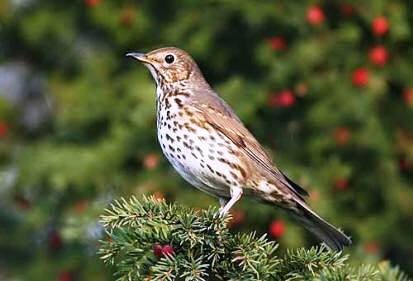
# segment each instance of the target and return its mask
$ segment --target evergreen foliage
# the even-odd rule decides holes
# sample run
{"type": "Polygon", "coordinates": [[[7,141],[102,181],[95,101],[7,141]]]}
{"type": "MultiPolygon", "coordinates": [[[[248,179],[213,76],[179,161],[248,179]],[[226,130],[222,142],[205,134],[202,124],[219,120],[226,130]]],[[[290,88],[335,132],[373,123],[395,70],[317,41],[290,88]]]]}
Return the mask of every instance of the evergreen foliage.
{"type": "Polygon", "coordinates": [[[118,281],[143,280],[192,280],[196,281],[215,280],[281,280],[285,281],[300,280],[321,280],[398,281],[406,281],[410,280],[396,268],[391,268],[388,263],[383,262],[376,266],[368,265],[351,266],[348,260],[348,256],[338,252],[329,251],[324,245],[307,249],[288,250],[282,257],[277,255],[278,244],[267,239],[265,235],[259,237],[254,233],[233,234],[226,227],[231,217],[219,217],[216,207],[205,210],[195,210],[176,204],[168,204],[163,200],[145,197],[140,200],[133,196],[128,202],[124,199],[114,202],[101,218],[101,222],[104,226],[108,236],[106,240],[101,241],[100,255],[104,262],[117,268],[115,275],[118,281]],[[172,253],[157,255],[154,249],[154,245],[170,245],[173,249],[172,253]]]}
{"type": "MultiPolygon", "coordinates": [[[[185,0],[0,0],[0,280],[58,281],[94,281],[111,280],[113,267],[106,267],[96,256],[96,242],[104,235],[98,219],[113,198],[152,194],[188,207],[206,209],[217,204],[216,200],[193,188],[177,175],[161,154],[156,138],[155,85],[147,69],[124,56],[129,51],[147,51],[164,46],[176,46],[189,52],[198,63],[208,81],[230,105],[283,171],[310,193],[308,202],[320,215],[352,237],[354,243],[345,250],[352,256],[346,264],[374,264],[373,271],[384,270],[392,278],[392,271],[383,264],[375,265],[386,259],[413,277],[413,22],[413,3],[407,0],[318,0],[285,1],[185,0]]],[[[256,240],[265,233],[279,244],[275,254],[280,261],[275,268],[280,272],[286,250],[316,245],[314,238],[275,208],[244,199],[235,205],[229,227],[231,237],[256,231],[256,240]]],[[[324,268],[326,278],[332,275],[324,268]]]]}

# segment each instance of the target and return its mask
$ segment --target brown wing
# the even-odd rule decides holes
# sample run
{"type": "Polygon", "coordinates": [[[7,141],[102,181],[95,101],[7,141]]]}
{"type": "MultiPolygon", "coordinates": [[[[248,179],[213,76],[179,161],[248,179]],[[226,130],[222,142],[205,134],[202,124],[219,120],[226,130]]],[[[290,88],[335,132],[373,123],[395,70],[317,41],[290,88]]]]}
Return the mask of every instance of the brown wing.
{"type": "Polygon", "coordinates": [[[203,115],[207,123],[230,139],[234,143],[241,148],[245,155],[250,159],[267,175],[273,178],[274,182],[280,182],[291,191],[302,199],[304,200],[303,197],[309,195],[305,190],[285,176],[281,171],[274,166],[271,159],[251,133],[245,127],[229,106],[221,99],[216,94],[215,97],[208,100],[202,100],[202,103],[195,101],[193,103],[194,107],[203,115]]]}

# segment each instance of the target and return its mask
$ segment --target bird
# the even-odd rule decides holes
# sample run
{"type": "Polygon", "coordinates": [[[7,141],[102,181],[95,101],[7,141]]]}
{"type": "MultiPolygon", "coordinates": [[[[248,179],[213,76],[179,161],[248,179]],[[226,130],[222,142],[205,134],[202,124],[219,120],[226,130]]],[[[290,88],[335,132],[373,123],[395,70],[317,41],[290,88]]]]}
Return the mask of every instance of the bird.
{"type": "Polygon", "coordinates": [[[219,214],[224,217],[243,195],[279,207],[285,211],[311,232],[331,250],[338,251],[351,244],[351,239],[313,211],[306,202],[308,192],[292,180],[276,166],[271,158],[252,134],[243,124],[231,107],[216,93],[206,80],[194,59],[184,50],[174,47],[164,47],[147,53],[131,52],[125,55],[138,61],[148,68],[156,84],[156,115],[157,137],[163,153],[174,168],[185,180],[198,189],[217,198],[220,204],[219,214]]]}

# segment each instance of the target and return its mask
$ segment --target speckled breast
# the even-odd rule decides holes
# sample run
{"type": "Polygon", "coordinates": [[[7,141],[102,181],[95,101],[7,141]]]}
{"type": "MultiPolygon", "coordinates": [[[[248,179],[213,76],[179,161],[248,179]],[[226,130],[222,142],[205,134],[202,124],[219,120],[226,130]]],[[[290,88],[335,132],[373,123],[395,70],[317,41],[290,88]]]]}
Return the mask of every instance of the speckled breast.
{"type": "Polygon", "coordinates": [[[240,186],[240,179],[244,176],[235,152],[237,148],[229,139],[213,128],[203,119],[201,114],[186,104],[186,96],[176,95],[165,98],[158,103],[157,125],[158,131],[158,139],[163,152],[169,161],[182,177],[191,184],[205,192],[218,197],[230,197],[229,186],[233,185],[240,186]]]}

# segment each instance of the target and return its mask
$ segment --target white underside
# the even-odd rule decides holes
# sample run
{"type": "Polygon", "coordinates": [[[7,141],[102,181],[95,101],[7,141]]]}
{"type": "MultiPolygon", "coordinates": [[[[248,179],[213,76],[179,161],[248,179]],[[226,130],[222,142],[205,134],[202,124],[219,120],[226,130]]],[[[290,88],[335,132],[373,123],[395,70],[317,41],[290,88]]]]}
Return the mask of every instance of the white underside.
{"type": "MultiPolygon", "coordinates": [[[[224,143],[223,136],[219,133],[213,130],[208,131],[205,129],[197,127],[195,133],[187,131],[186,127],[173,133],[173,128],[169,129],[167,125],[161,124],[160,119],[166,120],[166,112],[162,110],[158,118],[158,139],[161,145],[163,152],[176,171],[188,182],[197,188],[216,197],[223,197],[228,198],[231,196],[230,191],[230,185],[207,168],[207,164],[219,173],[224,174],[232,183],[237,181],[231,176],[230,171],[237,174],[240,179],[241,177],[240,173],[232,169],[226,164],[221,162],[216,158],[221,157],[233,163],[239,164],[239,159],[227,151],[230,149],[237,149],[233,143],[228,144],[224,143]],[[192,146],[198,146],[202,153],[197,150],[192,150],[186,147],[183,142],[185,135],[189,135],[188,143],[192,140],[192,146]],[[178,154],[184,154],[186,159],[176,157],[177,150],[182,151],[178,154]],[[166,135],[172,136],[175,141],[167,140],[166,135]],[[176,153],[174,153],[169,149],[169,145],[173,146],[176,153]],[[175,139],[178,135],[182,138],[180,142],[175,139]],[[221,151],[222,155],[217,154],[217,150],[221,151]],[[211,141],[211,136],[216,139],[211,141]],[[204,136],[205,140],[201,140],[204,136]]],[[[188,117],[178,115],[179,109],[175,103],[171,102],[170,115],[176,114],[173,120],[167,121],[171,125],[175,120],[182,124],[186,122],[190,122],[188,117]]],[[[162,92],[157,88],[157,95],[161,96],[162,92]]]]}

